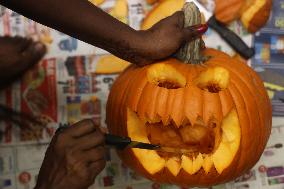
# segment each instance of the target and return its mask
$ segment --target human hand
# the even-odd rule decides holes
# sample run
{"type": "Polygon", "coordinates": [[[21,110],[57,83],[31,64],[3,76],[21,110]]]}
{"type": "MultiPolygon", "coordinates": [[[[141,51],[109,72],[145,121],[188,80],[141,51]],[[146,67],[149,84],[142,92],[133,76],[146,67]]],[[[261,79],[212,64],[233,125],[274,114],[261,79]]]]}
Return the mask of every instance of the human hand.
{"type": "Polygon", "coordinates": [[[6,87],[19,77],[26,71],[34,65],[39,62],[46,52],[46,47],[42,43],[38,42],[34,42],[30,39],[16,36],[17,37],[10,37],[6,36],[4,37],[0,37],[0,68],[1,72],[0,79],[0,90],[6,87]]]}
{"type": "Polygon", "coordinates": [[[207,25],[200,25],[189,27],[184,28],[184,14],[182,11],[178,11],[171,16],[164,19],[155,24],[154,26],[147,30],[143,31],[139,31],[139,34],[142,39],[141,46],[137,48],[140,49],[139,56],[134,57],[133,63],[135,63],[138,65],[145,65],[157,60],[166,58],[178,51],[178,50],[183,44],[201,36],[201,35],[207,31],[208,27],[207,25]]]}
{"type": "Polygon", "coordinates": [[[39,174],[38,180],[35,189],[86,189],[93,184],[96,177],[104,168],[106,162],[105,158],[104,137],[103,133],[100,131],[99,127],[95,126],[92,120],[83,120],[64,130],[63,130],[54,136],[48,148],[42,165],[39,174]]]}

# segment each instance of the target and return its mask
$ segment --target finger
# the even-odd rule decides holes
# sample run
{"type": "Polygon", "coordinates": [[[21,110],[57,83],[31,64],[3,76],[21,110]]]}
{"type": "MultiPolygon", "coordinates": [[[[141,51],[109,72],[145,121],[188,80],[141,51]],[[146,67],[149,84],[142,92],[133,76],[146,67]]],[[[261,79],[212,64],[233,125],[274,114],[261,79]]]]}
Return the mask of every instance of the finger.
{"type": "Polygon", "coordinates": [[[20,56],[18,57],[17,66],[15,66],[14,71],[16,73],[22,73],[40,61],[40,60],[44,55],[46,51],[46,49],[44,45],[38,42],[37,43],[33,43],[28,46],[25,50],[21,52],[20,56]]]}
{"type": "Polygon", "coordinates": [[[27,49],[32,43],[33,42],[32,39],[28,38],[24,37],[26,38],[19,36],[14,36],[16,37],[11,37],[11,40],[14,44],[16,48],[16,51],[20,53],[27,49]]]}
{"type": "Polygon", "coordinates": [[[76,123],[67,129],[66,129],[65,133],[73,137],[80,137],[88,134],[95,131],[97,128],[98,130],[98,126],[95,125],[93,121],[94,120],[89,119],[85,119],[85,120],[80,121],[76,123]]]}
{"type": "Polygon", "coordinates": [[[18,48],[18,52],[21,53],[25,51],[33,42],[33,40],[31,39],[26,38],[20,42],[19,43],[18,48]]]}
{"type": "MultiPolygon", "coordinates": [[[[46,48],[45,45],[39,42],[33,42],[35,43],[31,43],[25,50],[23,50],[21,54],[23,59],[28,62],[31,62],[40,60],[46,52],[46,48]]],[[[29,39],[27,39],[27,41],[32,41],[29,39]]]]}
{"type": "Polygon", "coordinates": [[[183,36],[185,41],[190,41],[198,37],[199,37],[207,31],[208,27],[208,25],[206,24],[200,24],[202,25],[197,25],[184,28],[183,31],[183,36]]]}
{"type": "Polygon", "coordinates": [[[83,161],[89,165],[90,164],[94,162],[98,161],[102,159],[105,159],[106,154],[106,150],[104,146],[100,145],[102,146],[98,146],[87,151],[85,151],[80,155],[81,157],[79,158],[83,159],[83,161]]]}
{"type": "Polygon", "coordinates": [[[91,133],[83,136],[79,138],[76,139],[76,143],[74,148],[78,149],[79,150],[88,150],[97,146],[102,145],[104,144],[105,140],[105,138],[101,131],[97,130],[97,131],[91,133]]]}
{"type": "Polygon", "coordinates": [[[88,167],[89,170],[92,174],[93,178],[94,178],[104,169],[106,164],[106,160],[105,159],[101,159],[101,160],[91,163],[88,167]]]}
{"type": "MultiPolygon", "coordinates": [[[[2,78],[6,78],[5,79],[4,85],[2,81],[1,82],[1,88],[6,86],[12,82],[20,77],[26,71],[39,62],[39,61],[43,56],[45,52],[45,47],[42,45],[38,43],[33,43],[29,45],[27,49],[26,49],[21,53],[16,52],[16,51],[18,47],[14,45],[15,47],[13,51],[5,53],[1,58],[1,59],[5,60],[5,66],[1,68],[3,68],[3,72],[1,76],[2,78]],[[5,72],[4,70],[5,67],[5,72]]],[[[7,40],[11,41],[11,38],[7,38],[7,40]]]]}

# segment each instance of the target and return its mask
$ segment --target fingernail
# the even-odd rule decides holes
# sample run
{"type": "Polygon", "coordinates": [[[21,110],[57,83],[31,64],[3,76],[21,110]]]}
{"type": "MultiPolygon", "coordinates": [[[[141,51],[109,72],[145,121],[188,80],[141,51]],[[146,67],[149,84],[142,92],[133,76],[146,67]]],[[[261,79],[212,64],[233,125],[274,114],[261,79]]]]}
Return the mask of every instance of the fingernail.
{"type": "Polygon", "coordinates": [[[36,49],[34,50],[41,51],[46,47],[42,44],[43,43],[38,42],[37,42],[34,47],[36,49]]]}
{"type": "Polygon", "coordinates": [[[41,52],[45,53],[43,52],[46,52],[46,48],[45,45],[39,42],[36,42],[35,46],[34,44],[34,49],[35,53],[41,52]]]}
{"type": "Polygon", "coordinates": [[[200,27],[198,27],[197,31],[202,34],[206,32],[208,29],[208,25],[207,24],[204,24],[200,25],[200,27]]]}
{"type": "Polygon", "coordinates": [[[193,32],[196,32],[197,34],[201,34],[205,33],[208,29],[208,25],[206,24],[202,24],[198,25],[195,25],[189,28],[193,30],[193,32]]]}

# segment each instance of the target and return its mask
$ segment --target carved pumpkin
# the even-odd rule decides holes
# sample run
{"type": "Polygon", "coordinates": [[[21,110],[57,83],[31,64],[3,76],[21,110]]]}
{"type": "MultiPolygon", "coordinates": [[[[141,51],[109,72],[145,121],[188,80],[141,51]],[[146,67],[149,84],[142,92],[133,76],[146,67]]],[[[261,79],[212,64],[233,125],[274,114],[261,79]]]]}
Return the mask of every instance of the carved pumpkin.
{"type": "Polygon", "coordinates": [[[156,23],[164,18],[169,16],[175,13],[176,11],[181,10],[185,2],[185,0],[162,0],[164,1],[159,1],[157,5],[151,10],[145,18],[141,26],[141,29],[144,30],[148,29],[156,23]]]}
{"type": "MultiPolygon", "coordinates": [[[[250,33],[254,33],[258,30],[265,25],[269,18],[272,7],[272,0],[215,0],[215,9],[214,13],[218,21],[223,22],[221,23],[228,24],[235,20],[240,19],[244,26],[250,33]]],[[[160,0],[158,4],[151,10],[145,19],[142,25],[141,29],[147,29],[151,27],[151,25],[181,9],[186,0],[160,0]]]]}
{"type": "Polygon", "coordinates": [[[241,10],[241,20],[243,24],[247,29],[249,32],[254,33],[264,26],[268,20],[270,16],[270,14],[272,7],[272,0],[246,0],[244,5],[241,10]]]}
{"type": "Polygon", "coordinates": [[[227,24],[235,20],[240,18],[240,14],[241,9],[245,2],[245,0],[225,0],[227,1],[221,0],[215,0],[215,5],[216,3],[215,10],[215,15],[217,19],[218,20],[222,22],[227,24]]]}
{"type": "Polygon", "coordinates": [[[147,3],[151,5],[157,2],[159,0],[146,0],[147,3]]]}
{"type": "Polygon", "coordinates": [[[234,20],[239,19],[240,19],[245,27],[249,32],[254,33],[264,26],[269,18],[272,7],[272,0],[229,0],[223,1],[225,0],[215,0],[216,4],[215,13],[217,20],[218,20],[223,23],[227,24],[234,20]]]}
{"type": "MultiPolygon", "coordinates": [[[[219,51],[211,49],[203,49],[202,39],[197,39],[183,47],[177,54],[177,58],[172,58],[143,67],[132,65],[121,74],[113,84],[107,103],[107,123],[110,133],[129,137],[133,140],[181,149],[191,149],[193,153],[177,154],[139,149],[126,149],[117,152],[123,162],[134,170],[148,178],[157,182],[177,184],[183,186],[208,186],[232,180],[251,168],[259,159],[263,151],[269,136],[271,128],[271,105],[263,84],[255,72],[245,64],[234,59],[219,51]]],[[[194,4],[190,3],[185,5],[186,13],[185,26],[198,24],[201,20],[199,10],[194,4]]]]}

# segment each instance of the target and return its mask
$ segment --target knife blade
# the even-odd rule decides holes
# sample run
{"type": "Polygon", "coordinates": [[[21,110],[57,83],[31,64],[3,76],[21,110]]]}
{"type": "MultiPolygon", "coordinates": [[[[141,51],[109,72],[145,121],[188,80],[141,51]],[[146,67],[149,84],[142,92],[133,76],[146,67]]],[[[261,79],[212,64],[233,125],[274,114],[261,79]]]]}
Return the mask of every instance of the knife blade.
{"type": "Polygon", "coordinates": [[[127,137],[123,137],[115,135],[107,134],[105,136],[105,141],[107,145],[112,146],[113,146],[118,149],[121,150],[128,148],[137,148],[142,149],[153,150],[157,151],[162,152],[177,154],[190,154],[196,152],[198,152],[198,149],[196,148],[185,149],[175,148],[157,145],[158,144],[153,144],[135,141],[132,141],[131,138],[127,137]]]}
{"type": "Polygon", "coordinates": [[[204,6],[204,4],[202,0],[186,0],[186,2],[191,3],[189,2],[195,3],[195,4],[200,10],[202,12],[209,27],[216,31],[221,37],[223,39],[237,52],[243,57],[243,58],[248,59],[252,58],[254,56],[255,52],[254,48],[250,48],[238,35],[229,29],[223,24],[218,21],[217,20],[213,13],[212,9],[213,5],[209,6],[204,6]]]}

